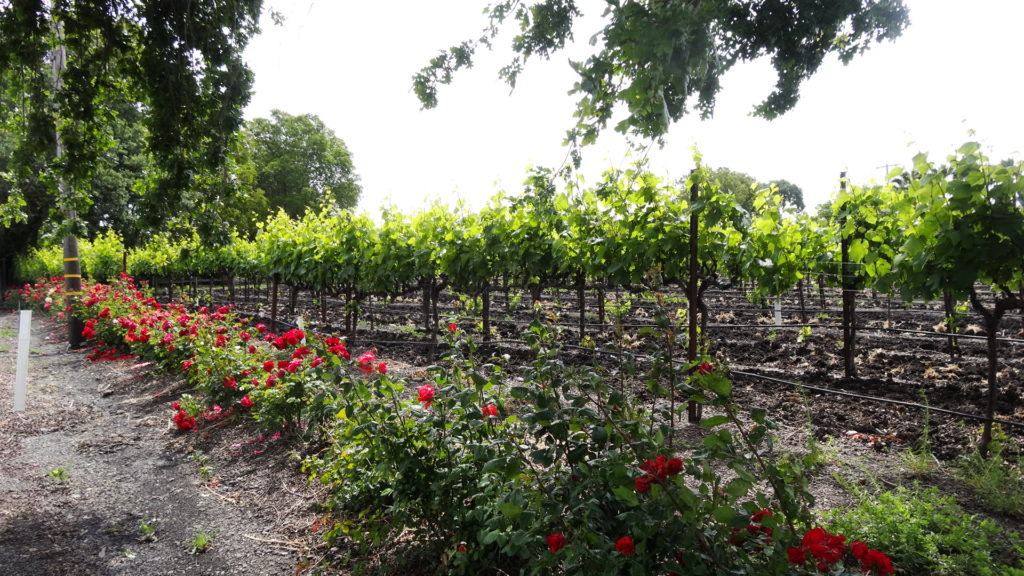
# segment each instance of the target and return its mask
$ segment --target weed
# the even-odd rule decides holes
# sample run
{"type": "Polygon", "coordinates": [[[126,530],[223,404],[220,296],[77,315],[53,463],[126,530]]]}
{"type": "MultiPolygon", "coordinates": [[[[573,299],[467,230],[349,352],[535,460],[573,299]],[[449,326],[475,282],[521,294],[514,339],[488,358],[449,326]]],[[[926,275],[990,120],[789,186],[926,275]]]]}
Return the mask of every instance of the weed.
{"type": "Polygon", "coordinates": [[[156,542],[156,528],[152,519],[148,520],[144,518],[140,521],[139,530],[141,534],[139,540],[143,542],[156,542]]]}
{"type": "Polygon", "coordinates": [[[1004,452],[1007,448],[1009,438],[999,425],[993,425],[993,436],[990,446],[991,455],[987,460],[974,450],[961,457],[956,464],[955,475],[973,488],[975,492],[984,502],[987,507],[993,511],[1014,516],[1024,516],[1024,477],[1018,465],[1013,467],[1004,461],[1004,452]]]}
{"type": "Polygon", "coordinates": [[[208,481],[212,477],[213,467],[208,465],[209,463],[209,457],[199,450],[195,450],[190,453],[190,458],[198,464],[198,471],[201,477],[204,481],[208,481]]]}
{"type": "Polygon", "coordinates": [[[804,325],[800,330],[797,338],[797,342],[801,344],[806,343],[810,339],[812,332],[810,325],[804,325]]]}
{"type": "Polygon", "coordinates": [[[12,329],[8,328],[0,328],[0,338],[12,338],[16,336],[16,332],[12,329]]]}
{"type": "Polygon", "coordinates": [[[214,536],[214,532],[212,530],[198,529],[191,541],[186,544],[191,554],[196,554],[206,552],[211,547],[214,536]]]}
{"type": "Polygon", "coordinates": [[[835,509],[825,513],[829,530],[843,533],[852,539],[867,541],[885,552],[904,574],[973,574],[980,575],[1017,574],[1024,565],[1021,555],[1021,546],[1024,542],[1019,534],[1005,530],[992,521],[966,514],[952,496],[940,494],[936,488],[899,487],[891,491],[872,493],[865,489],[843,484],[857,498],[857,505],[847,510],[835,509]]]}
{"type": "Polygon", "coordinates": [[[62,467],[56,467],[56,468],[49,470],[47,474],[51,479],[57,482],[63,482],[68,481],[70,477],[66,468],[62,467]]]}
{"type": "Polygon", "coordinates": [[[930,429],[930,412],[927,407],[928,401],[924,390],[919,390],[920,401],[925,407],[923,416],[922,431],[916,445],[903,452],[901,456],[904,465],[912,478],[920,478],[933,471],[937,464],[937,460],[931,451],[929,439],[930,429]]]}

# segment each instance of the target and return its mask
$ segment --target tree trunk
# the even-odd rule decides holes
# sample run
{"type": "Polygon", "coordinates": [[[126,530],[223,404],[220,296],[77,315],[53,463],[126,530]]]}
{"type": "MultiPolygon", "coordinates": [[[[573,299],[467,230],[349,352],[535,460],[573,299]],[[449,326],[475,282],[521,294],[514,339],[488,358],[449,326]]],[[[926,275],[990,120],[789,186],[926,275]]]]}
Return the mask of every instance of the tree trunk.
{"type": "Polygon", "coordinates": [[[951,362],[955,360],[961,353],[959,349],[956,334],[959,330],[958,323],[955,318],[955,307],[956,301],[952,294],[948,290],[943,292],[943,302],[944,306],[945,322],[947,330],[947,344],[951,362]]]}
{"type": "Polygon", "coordinates": [[[274,274],[272,278],[271,287],[271,331],[276,332],[277,330],[278,295],[279,289],[279,278],[277,274],[274,274]]]}
{"type": "Polygon", "coordinates": [[[294,317],[296,315],[297,305],[297,301],[299,290],[298,285],[292,285],[291,287],[289,305],[289,314],[294,317]]]}
{"type": "MultiPolygon", "coordinates": [[[[349,338],[354,338],[357,332],[358,326],[359,310],[362,296],[357,290],[352,297],[351,313],[351,329],[349,333],[349,338]]],[[[350,286],[350,295],[352,290],[350,286]]]]}
{"type": "Polygon", "coordinates": [[[423,329],[425,335],[429,335],[431,331],[430,326],[431,294],[430,283],[425,277],[420,280],[422,288],[421,306],[423,329]]]}
{"type": "Polygon", "coordinates": [[[605,288],[603,283],[598,285],[597,290],[598,318],[599,330],[603,331],[605,327],[605,288]]]}
{"type": "Polygon", "coordinates": [[[236,304],[235,281],[235,277],[229,274],[227,277],[228,297],[231,304],[236,304]]]}
{"type": "Polygon", "coordinates": [[[800,312],[801,324],[807,324],[808,320],[805,303],[804,290],[804,285],[803,278],[800,278],[797,283],[798,299],[800,312]]]}
{"type": "Polygon", "coordinates": [[[581,273],[577,280],[577,298],[579,313],[579,340],[582,341],[586,334],[585,315],[585,278],[581,273]]]}
{"type": "Polygon", "coordinates": [[[820,309],[825,312],[827,307],[824,289],[824,277],[819,275],[818,282],[818,292],[820,309]]]}
{"type": "Polygon", "coordinates": [[[352,319],[353,313],[352,290],[351,285],[346,285],[345,290],[345,303],[344,307],[345,313],[345,332],[350,335],[353,333],[353,324],[352,319]]]}
{"type": "Polygon", "coordinates": [[[328,294],[326,289],[320,290],[320,313],[321,323],[326,326],[327,320],[327,298],[328,294]]]}
{"type": "MultiPolygon", "coordinates": [[[[849,241],[847,237],[841,234],[841,271],[842,309],[844,372],[846,378],[857,378],[855,359],[855,294],[853,280],[850,273],[849,250],[849,241]]],[[[846,218],[842,217],[840,221],[840,230],[845,228],[846,218]]],[[[842,186],[845,190],[845,179],[842,186]]]]}
{"type": "Polygon", "coordinates": [[[992,438],[992,430],[998,389],[997,376],[998,368],[997,341],[999,326],[1002,318],[1007,311],[1014,308],[1024,309],[1024,300],[1018,299],[1006,290],[1006,297],[996,296],[995,304],[992,310],[987,309],[978,298],[976,292],[972,289],[969,294],[970,301],[974,310],[983,317],[986,332],[987,350],[987,367],[988,391],[986,413],[987,420],[984,425],[981,439],[979,443],[979,451],[983,457],[988,457],[992,438]]]}
{"type": "Polygon", "coordinates": [[[483,339],[484,342],[491,342],[490,314],[490,307],[491,303],[490,294],[490,283],[485,283],[482,292],[482,309],[483,331],[484,332],[483,339]]]}
{"type": "MultiPolygon", "coordinates": [[[[687,358],[691,373],[695,368],[695,363],[697,356],[698,268],[698,217],[696,212],[691,212],[689,232],[689,274],[687,290],[688,308],[688,339],[687,358]]],[[[690,399],[687,406],[687,418],[689,423],[695,424],[700,422],[702,414],[702,405],[690,399]]],[[[698,187],[695,182],[691,187],[690,204],[692,206],[698,201],[698,187]]],[[[675,390],[671,391],[674,399],[675,390]]]]}
{"type": "Polygon", "coordinates": [[[988,457],[992,438],[992,431],[998,387],[997,378],[998,361],[997,352],[997,335],[999,320],[993,316],[986,317],[985,327],[987,334],[987,372],[988,388],[987,403],[985,415],[988,419],[984,424],[982,436],[979,445],[979,451],[983,457],[988,457]]]}

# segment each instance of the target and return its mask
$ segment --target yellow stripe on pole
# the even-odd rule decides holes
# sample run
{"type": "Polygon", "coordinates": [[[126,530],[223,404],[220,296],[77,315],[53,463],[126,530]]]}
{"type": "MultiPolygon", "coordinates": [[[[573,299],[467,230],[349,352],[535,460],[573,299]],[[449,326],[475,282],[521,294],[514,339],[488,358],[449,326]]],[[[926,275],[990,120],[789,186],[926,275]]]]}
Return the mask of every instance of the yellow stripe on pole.
{"type": "Polygon", "coordinates": [[[79,274],[64,274],[64,278],[81,278],[81,275],[79,274]]]}
{"type": "Polygon", "coordinates": [[[84,295],[84,292],[79,291],[77,292],[65,292],[65,295],[70,296],[80,296],[84,295]]]}
{"type": "Polygon", "coordinates": [[[64,258],[63,261],[66,262],[74,261],[78,261],[80,259],[77,257],[70,257],[68,258],[64,258]]]}

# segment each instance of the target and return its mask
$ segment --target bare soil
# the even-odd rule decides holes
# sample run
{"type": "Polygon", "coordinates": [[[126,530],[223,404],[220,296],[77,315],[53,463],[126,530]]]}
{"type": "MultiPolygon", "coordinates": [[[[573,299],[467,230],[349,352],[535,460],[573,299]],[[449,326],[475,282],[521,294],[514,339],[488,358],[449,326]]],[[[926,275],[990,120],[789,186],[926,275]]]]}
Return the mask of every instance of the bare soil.
{"type": "MultiPolygon", "coordinates": [[[[322,488],[307,482],[298,465],[307,447],[295,438],[260,435],[251,422],[233,418],[203,425],[200,433],[181,433],[172,428],[169,402],[187,390],[186,384],[135,358],[90,363],[83,352],[68,350],[62,327],[38,315],[34,323],[27,412],[13,414],[11,398],[15,369],[17,315],[0,315],[0,481],[0,575],[270,575],[345,574],[346,548],[328,549],[320,537],[322,488]],[[214,535],[206,552],[193,552],[190,543],[200,529],[214,535]],[[141,526],[155,528],[150,539],[141,526]]],[[[993,517],[967,487],[949,473],[957,456],[973,449],[981,423],[912,407],[800,389],[788,384],[734,374],[736,397],[742,405],[764,407],[778,424],[778,445],[785,450],[805,450],[813,440],[823,446],[826,468],[811,486],[820,510],[852,504],[843,482],[872,482],[892,486],[917,482],[954,495],[969,512],[993,517]],[[902,456],[926,431],[936,464],[928,473],[916,474],[902,456]]],[[[841,378],[840,331],[825,326],[837,320],[821,317],[809,337],[797,343],[795,329],[747,329],[744,324],[765,324],[768,312],[726,301],[712,303],[711,349],[733,368],[827,389],[917,403],[925,393],[929,406],[978,414],[985,390],[983,341],[961,341],[963,357],[951,360],[942,338],[892,332],[859,333],[858,379],[841,378]]],[[[431,359],[415,330],[420,304],[409,302],[408,312],[378,311],[375,330],[359,330],[357,347],[374,345],[393,372],[414,381],[431,359]]],[[[999,417],[1024,420],[1020,377],[1024,370],[1024,345],[1011,343],[1001,347],[999,417]]],[[[917,311],[863,314],[863,325],[929,331],[935,320],[917,311]]],[[[390,544],[379,552],[379,573],[430,574],[436,568],[427,557],[412,569],[401,561],[408,551],[390,544]]],[[[495,315],[494,324],[501,338],[519,339],[527,315],[495,315]]],[[[528,350],[513,343],[481,348],[485,354],[511,354],[513,363],[528,360],[528,350]]],[[[599,347],[650,353],[639,341],[631,350],[628,337],[613,343],[607,333],[595,336],[599,347]]],[[[1024,429],[1007,427],[1013,455],[1019,454],[1024,429]]],[[[593,362],[590,352],[566,348],[568,362],[593,362]]],[[[994,516],[1006,528],[1024,532],[1020,518],[994,516]]],[[[681,438],[697,441],[701,428],[682,427],[681,438]]],[[[650,321],[641,310],[634,310],[629,322],[650,321]]],[[[568,327],[564,342],[579,342],[568,327]]],[[[307,317],[319,315],[310,302],[307,317]]],[[[249,313],[260,314],[254,302],[249,313]]]]}
{"type": "Polygon", "coordinates": [[[135,358],[94,362],[86,360],[84,351],[69,351],[62,328],[46,317],[34,314],[26,412],[12,412],[18,315],[5,312],[0,318],[0,512],[0,576],[61,575],[77,576],[280,575],[304,573],[321,559],[319,536],[314,531],[316,495],[298,470],[287,438],[261,438],[253,427],[238,421],[203,427],[202,433],[179,433],[171,427],[169,402],[182,391],[182,383],[155,372],[152,364],[135,358]],[[210,547],[204,551],[193,550],[192,542],[200,531],[210,535],[210,547]]]}

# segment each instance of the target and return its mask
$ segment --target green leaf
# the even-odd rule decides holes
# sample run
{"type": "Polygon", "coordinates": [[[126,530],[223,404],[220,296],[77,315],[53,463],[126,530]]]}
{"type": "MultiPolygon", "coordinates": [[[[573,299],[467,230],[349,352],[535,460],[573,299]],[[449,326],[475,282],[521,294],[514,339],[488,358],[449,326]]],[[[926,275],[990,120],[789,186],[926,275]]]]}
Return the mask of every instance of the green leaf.
{"type": "Polygon", "coordinates": [[[705,419],[701,422],[701,426],[708,428],[712,428],[720,425],[725,424],[730,422],[730,418],[725,415],[716,415],[705,419]]]}
{"type": "Polygon", "coordinates": [[[767,414],[767,411],[763,408],[752,408],[750,412],[751,419],[758,424],[764,425],[767,414]]]}
{"type": "Polygon", "coordinates": [[[499,506],[500,512],[514,522],[519,517],[522,511],[521,507],[511,502],[502,502],[499,506]]]}
{"type": "Polygon", "coordinates": [[[727,525],[736,515],[736,511],[732,507],[726,506],[721,506],[714,509],[712,512],[713,517],[720,522],[727,525]]]}
{"type": "Polygon", "coordinates": [[[710,390],[721,397],[728,397],[731,393],[731,381],[724,375],[714,371],[713,373],[703,376],[702,382],[710,390]]]}
{"type": "Polygon", "coordinates": [[[618,486],[613,489],[612,492],[615,498],[632,506],[636,506],[640,503],[634,487],[618,486]]]}

